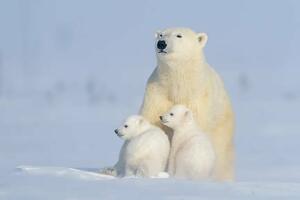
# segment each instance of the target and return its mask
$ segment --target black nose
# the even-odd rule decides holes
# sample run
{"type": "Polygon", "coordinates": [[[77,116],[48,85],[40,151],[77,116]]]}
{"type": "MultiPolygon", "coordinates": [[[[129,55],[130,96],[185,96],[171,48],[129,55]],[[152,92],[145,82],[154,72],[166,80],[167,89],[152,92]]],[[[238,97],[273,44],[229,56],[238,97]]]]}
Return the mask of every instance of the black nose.
{"type": "Polygon", "coordinates": [[[115,129],[114,131],[117,135],[118,133],[118,129],[115,129]]]}
{"type": "Polygon", "coordinates": [[[161,115],[160,117],[159,117],[161,121],[163,118],[161,115]]]}
{"type": "Polygon", "coordinates": [[[165,49],[167,46],[166,42],[163,40],[159,40],[157,43],[157,48],[161,50],[165,49]]]}

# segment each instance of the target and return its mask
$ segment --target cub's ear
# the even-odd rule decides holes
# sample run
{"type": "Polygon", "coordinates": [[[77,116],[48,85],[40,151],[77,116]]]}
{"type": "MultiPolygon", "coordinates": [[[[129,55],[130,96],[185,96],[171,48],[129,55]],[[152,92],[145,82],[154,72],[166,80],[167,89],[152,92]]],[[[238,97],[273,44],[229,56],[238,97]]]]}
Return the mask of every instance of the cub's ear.
{"type": "Polygon", "coordinates": [[[197,36],[198,42],[199,42],[201,47],[204,47],[205,46],[208,39],[208,37],[206,33],[198,33],[197,36]]]}
{"type": "Polygon", "coordinates": [[[145,123],[145,119],[143,118],[138,119],[138,123],[137,121],[138,125],[143,125],[145,123]]]}
{"type": "Polygon", "coordinates": [[[158,38],[160,36],[161,32],[159,29],[157,32],[156,30],[155,37],[156,38],[158,38]]]}
{"type": "Polygon", "coordinates": [[[187,120],[188,120],[192,119],[193,115],[191,111],[190,110],[186,110],[184,114],[184,118],[187,120]]]}

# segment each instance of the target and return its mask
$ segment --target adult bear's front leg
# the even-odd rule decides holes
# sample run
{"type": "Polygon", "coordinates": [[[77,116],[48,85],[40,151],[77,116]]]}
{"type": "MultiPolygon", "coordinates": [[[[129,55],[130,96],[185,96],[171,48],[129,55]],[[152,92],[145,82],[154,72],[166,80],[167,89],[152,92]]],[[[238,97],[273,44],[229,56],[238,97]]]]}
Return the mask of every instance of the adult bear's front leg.
{"type": "Polygon", "coordinates": [[[224,180],[229,181],[234,180],[235,176],[234,169],[234,161],[235,157],[233,140],[234,118],[233,114],[231,109],[228,109],[227,112],[226,117],[218,123],[217,128],[212,131],[211,136],[212,141],[215,148],[217,158],[216,161],[216,167],[214,173],[214,178],[217,180],[224,180]]]}
{"type": "Polygon", "coordinates": [[[140,110],[140,114],[145,117],[148,121],[155,125],[165,129],[160,122],[159,117],[160,116],[168,110],[172,105],[172,104],[168,99],[165,92],[155,83],[149,83],[146,89],[146,90],[143,103],[140,110]]]}

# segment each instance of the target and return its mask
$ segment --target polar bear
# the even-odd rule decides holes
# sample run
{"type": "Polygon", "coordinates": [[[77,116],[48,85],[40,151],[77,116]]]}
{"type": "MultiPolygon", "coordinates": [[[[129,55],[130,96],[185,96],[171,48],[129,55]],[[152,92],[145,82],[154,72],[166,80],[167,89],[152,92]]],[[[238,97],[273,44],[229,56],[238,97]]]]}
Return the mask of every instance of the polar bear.
{"type": "Polygon", "coordinates": [[[168,167],[168,173],[172,176],[177,178],[200,179],[210,179],[215,165],[215,152],[211,142],[207,135],[200,130],[198,126],[194,120],[192,112],[183,105],[175,105],[165,114],[160,117],[161,123],[169,127],[174,131],[172,139],[168,167]]]}
{"type": "Polygon", "coordinates": [[[169,154],[170,146],[168,138],[164,131],[157,127],[151,124],[145,119],[142,116],[134,115],[127,118],[122,126],[115,130],[115,133],[121,138],[125,140],[120,152],[119,156],[119,160],[113,168],[106,168],[100,173],[108,174],[121,177],[128,176],[151,177],[158,176],[160,172],[164,172],[165,171],[169,154]]]}
{"type": "MultiPolygon", "coordinates": [[[[140,109],[140,114],[153,124],[160,126],[159,117],[174,105],[178,104],[182,104],[188,107],[193,113],[199,127],[210,136],[216,152],[216,167],[214,173],[215,180],[233,180],[234,176],[234,149],[233,140],[234,116],[229,97],[224,88],[223,83],[219,76],[209,65],[206,61],[203,50],[208,38],[205,33],[197,33],[187,28],[172,28],[157,32],[156,37],[156,46],[157,66],[148,80],[145,92],[143,103],[140,109]]],[[[168,134],[171,139],[172,130],[162,127],[168,134]]]]}

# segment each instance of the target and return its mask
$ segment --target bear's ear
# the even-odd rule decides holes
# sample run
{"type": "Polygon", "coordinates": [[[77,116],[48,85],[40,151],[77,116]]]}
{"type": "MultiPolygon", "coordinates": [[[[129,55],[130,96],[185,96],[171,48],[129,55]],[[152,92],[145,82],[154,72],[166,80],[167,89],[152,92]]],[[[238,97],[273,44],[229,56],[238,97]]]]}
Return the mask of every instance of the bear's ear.
{"type": "Polygon", "coordinates": [[[137,121],[138,125],[143,125],[145,123],[145,119],[143,118],[138,119],[138,123],[137,121]]]}
{"type": "Polygon", "coordinates": [[[201,47],[204,47],[205,46],[208,39],[208,37],[206,33],[198,33],[197,36],[198,42],[200,43],[201,47]]]}
{"type": "Polygon", "coordinates": [[[192,112],[190,110],[186,110],[184,114],[184,118],[187,120],[191,120],[192,118],[192,112]]]}
{"type": "Polygon", "coordinates": [[[161,32],[159,29],[157,32],[156,30],[155,37],[156,38],[158,38],[160,36],[161,32]]]}

